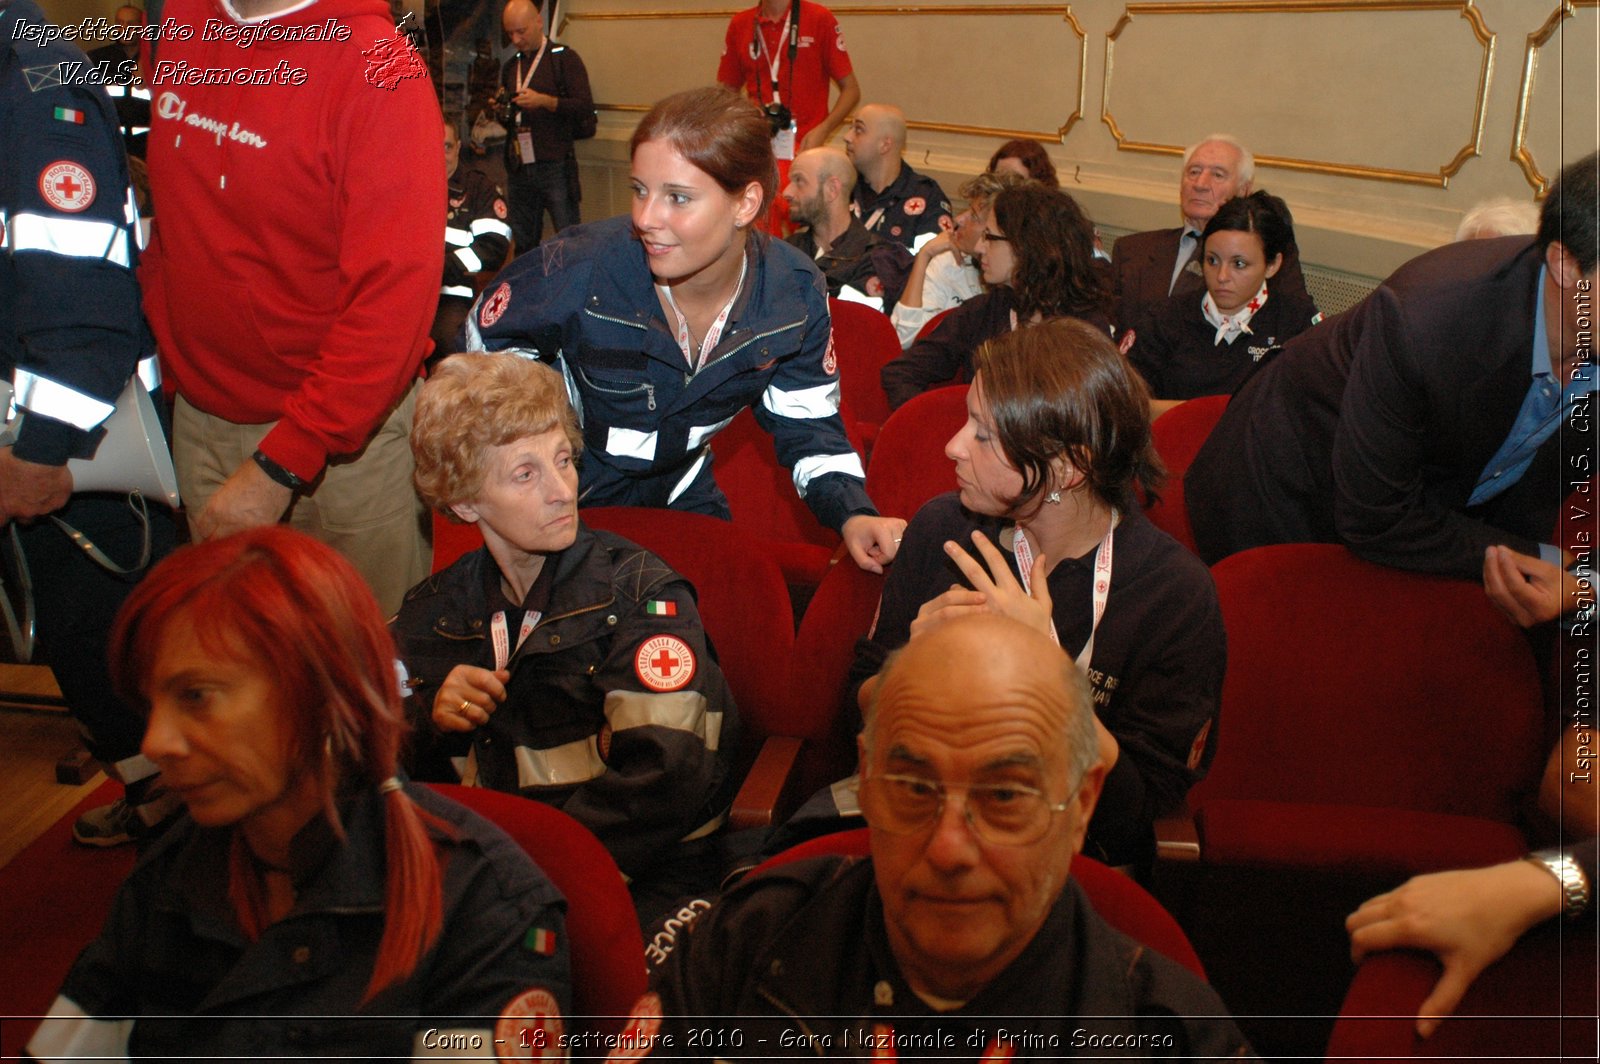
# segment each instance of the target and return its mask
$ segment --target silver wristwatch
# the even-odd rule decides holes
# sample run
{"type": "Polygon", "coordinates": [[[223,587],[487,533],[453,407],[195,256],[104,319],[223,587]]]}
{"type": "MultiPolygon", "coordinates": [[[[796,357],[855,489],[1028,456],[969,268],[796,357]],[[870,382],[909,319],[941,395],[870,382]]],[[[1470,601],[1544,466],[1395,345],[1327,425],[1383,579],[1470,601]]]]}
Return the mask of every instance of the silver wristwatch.
{"type": "Polygon", "coordinates": [[[1554,848],[1529,853],[1525,859],[1538,865],[1548,871],[1560,884],[1563,894],[1563,916],[1572,920],[1588,910],[1591,898],[1591,886],[1582,868],[1562,848],[1554,848]]]}

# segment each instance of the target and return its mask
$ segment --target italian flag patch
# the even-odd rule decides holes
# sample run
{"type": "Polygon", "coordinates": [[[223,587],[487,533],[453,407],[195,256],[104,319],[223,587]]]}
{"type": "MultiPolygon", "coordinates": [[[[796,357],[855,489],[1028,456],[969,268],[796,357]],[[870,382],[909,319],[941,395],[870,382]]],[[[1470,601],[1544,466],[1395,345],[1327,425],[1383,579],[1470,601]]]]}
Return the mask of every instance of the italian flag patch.
{"type": "Polygon", "coordinates": [[[83,125],[87,119],[83,111],[61,107],[55,107],[53,113],[56,120],[67,122],[78,125],[83,125]]]}
{"type": "Polygon", "coordinates": [[[529,928],[522,945],[529,951],[542,956],[552,956],[556,950],[556,935],[549,930],[537,927],[529,928]]]}
{"type": "Polygon", "coordinates": [[[678,616],[677,606],[675,602],[670,600],[651,600],[646,603],[645,611],[648,615],[672,617],[678,616]]]}

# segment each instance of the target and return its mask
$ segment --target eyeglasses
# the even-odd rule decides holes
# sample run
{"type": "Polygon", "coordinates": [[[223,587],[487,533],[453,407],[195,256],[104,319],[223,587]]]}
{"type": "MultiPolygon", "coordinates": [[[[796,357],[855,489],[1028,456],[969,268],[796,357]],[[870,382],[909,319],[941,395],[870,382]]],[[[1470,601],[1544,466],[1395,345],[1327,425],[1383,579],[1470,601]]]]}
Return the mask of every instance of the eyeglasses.
{"type": "Polygon", "coordinates": [[[968,827],[981,840],[994,845],[1023,846],[1038,842],[1047,832],[1054,813],[1064,811],[1070,803],[1050,804],[1042,792],[1030,786],[1011,783],[975,784],[960,788],[947,788],[944,784],[921,777],[892,774],[869,776],[862,781],[860,795],[862,811],[871,827],[894,834],[907,835],[923,832],[941,820],[949,791],[964,791],[964,814],[968,827]]]}
{"type": "Polygon", "coordinates": [[[994,233],[986,229],[981,235],[980,239],[989,242],[1009,242],[1009,237],[994,233]]]}

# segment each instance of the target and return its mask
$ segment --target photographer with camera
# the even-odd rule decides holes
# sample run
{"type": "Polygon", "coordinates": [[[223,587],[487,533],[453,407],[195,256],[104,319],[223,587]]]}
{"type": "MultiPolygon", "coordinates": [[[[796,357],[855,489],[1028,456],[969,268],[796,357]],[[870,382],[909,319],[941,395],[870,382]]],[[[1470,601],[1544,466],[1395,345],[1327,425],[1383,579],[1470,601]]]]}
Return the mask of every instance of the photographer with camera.
{"type": "Polygon", "coordinates": [[[540,244],[544,213],[549,212],[554,233],[578,223],[581,192],[573,142],[595,135],[595,112],[586,68],[576,52],[547,38],[541,13],[532,0],[507,0],[501,23],[517,53],[503,65],[497,117],[507,130],[506,159],[511,226],[518,255],[540,244]]]}
{"type": "MultiPolygon", "coordinates": [[[[862,97],[836,18],[822,5],[801,0],[762,0],[756,7],[736,13],[729,22],[717,76],[717,82],[748,95],[767,115],[779,168],[779,188],[787,184],[790,163],[800,152],[825,145],[862,97]],[[828,105],[830,79],[840,89],[832,109],[828,105]]],[[[775,234],[788,216],[783,198],[775,198],[769,209],[769,227],[775,234]]]]}

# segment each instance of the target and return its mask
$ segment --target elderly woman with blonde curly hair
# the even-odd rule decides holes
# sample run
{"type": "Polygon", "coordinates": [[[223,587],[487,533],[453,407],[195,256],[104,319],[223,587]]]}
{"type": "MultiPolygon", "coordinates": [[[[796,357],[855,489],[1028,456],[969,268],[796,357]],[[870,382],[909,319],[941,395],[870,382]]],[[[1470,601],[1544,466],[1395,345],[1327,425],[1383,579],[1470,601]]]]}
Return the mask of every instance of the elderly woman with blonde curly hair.
{"type": "Polygon", "coordinates": [[[445,359],[420,391],[412,433],[418,490],[427,504],[454,520],[477,525],[486,544],[412,589],[392,625],[408,678],[412,711],[424,736],[419,772],[455,765],[463,782],[515,793],[557,805],[593,831],[629,877],[641,915],[694,889],[711,873],[707,837],[717,828],[732,796],[728,762],[736,711],[722,673],[711,657],[690,585],[655,555],[617,536],[585,527],[578,516],[578,457],[583,442],[559,372],[513,354],[469,354],[445,359]]]}

